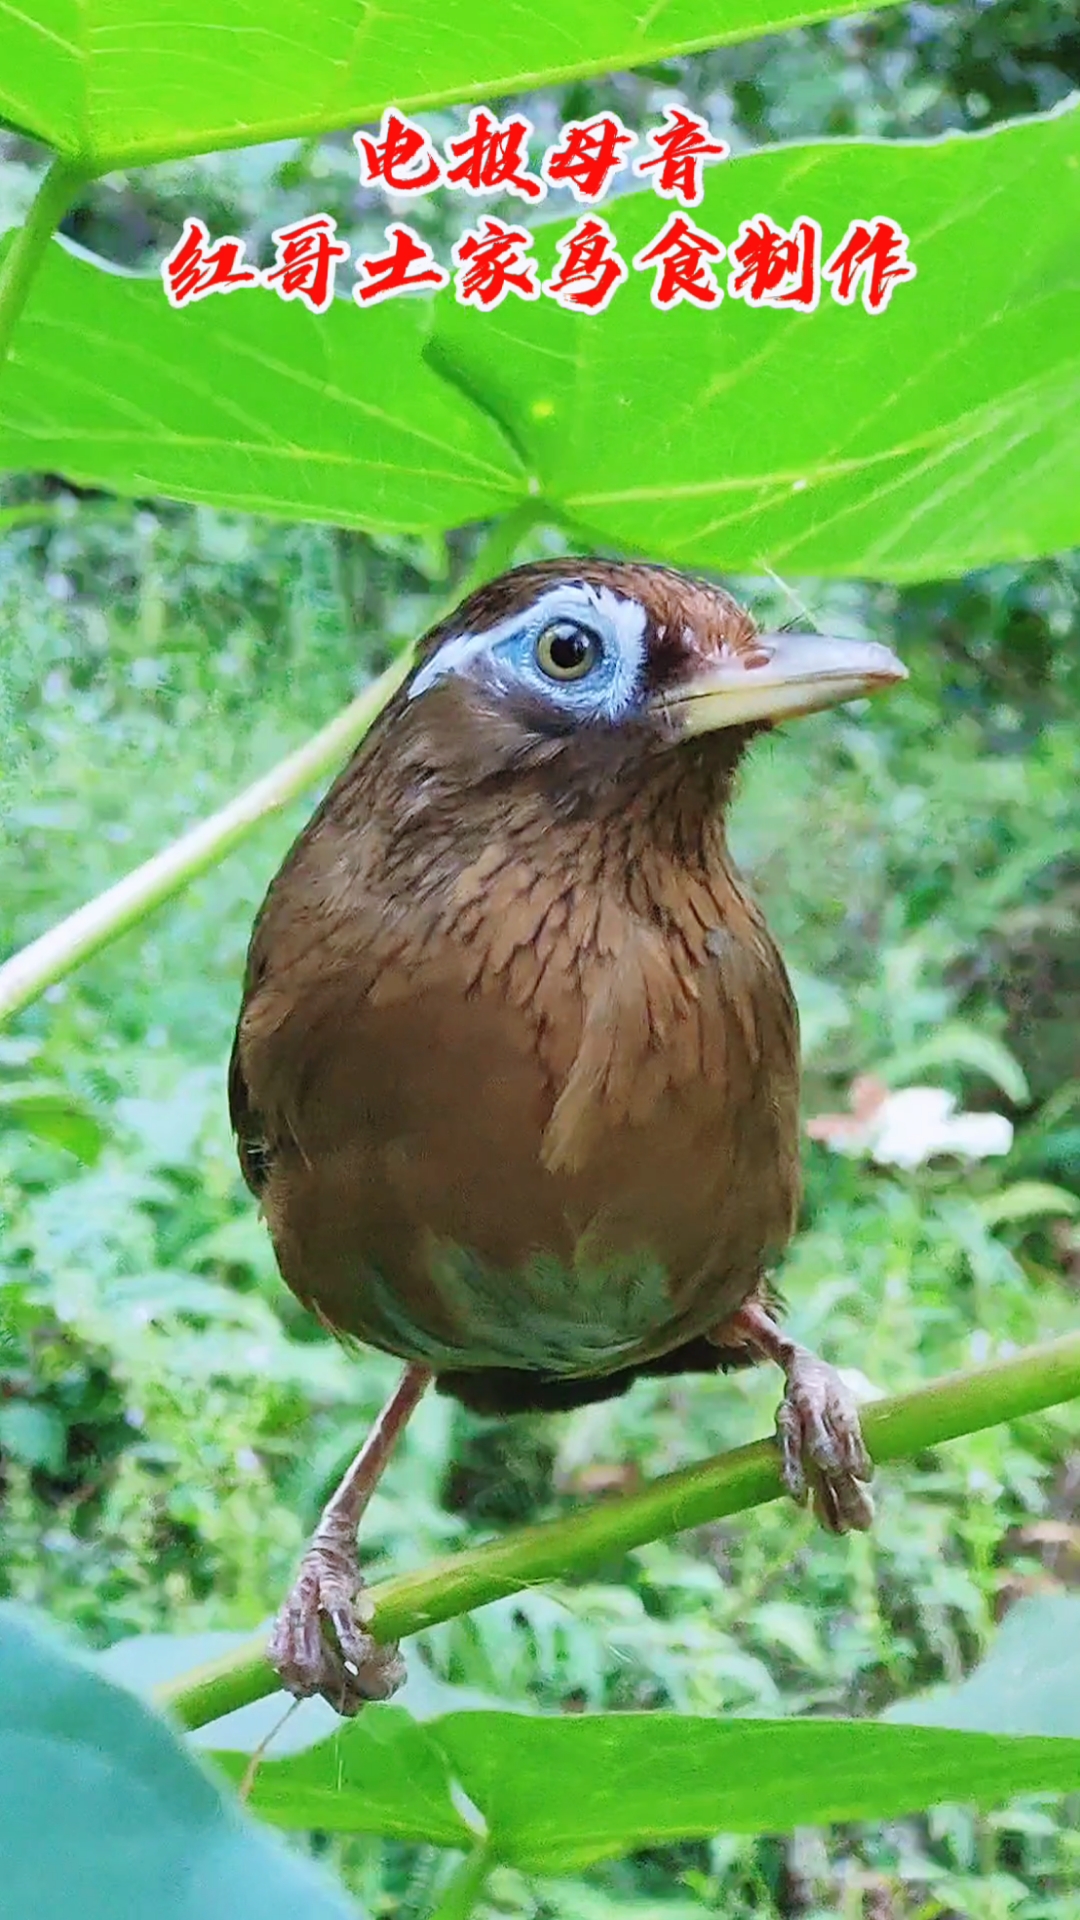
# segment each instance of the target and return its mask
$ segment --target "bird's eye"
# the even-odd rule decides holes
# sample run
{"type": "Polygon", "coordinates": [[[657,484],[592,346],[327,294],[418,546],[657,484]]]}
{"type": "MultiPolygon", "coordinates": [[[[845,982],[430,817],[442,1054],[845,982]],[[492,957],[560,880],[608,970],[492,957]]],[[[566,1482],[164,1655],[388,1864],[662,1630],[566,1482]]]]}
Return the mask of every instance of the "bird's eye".
{"type": "Polygon", "coordinates": [[[541,671],[549,678],[563,682],[580,680],[590,672],[599,659],[601,650],[598,638],[588,629],[570,620],[559,620],[543,629],[535,643],[535,656],[541,671]]]}

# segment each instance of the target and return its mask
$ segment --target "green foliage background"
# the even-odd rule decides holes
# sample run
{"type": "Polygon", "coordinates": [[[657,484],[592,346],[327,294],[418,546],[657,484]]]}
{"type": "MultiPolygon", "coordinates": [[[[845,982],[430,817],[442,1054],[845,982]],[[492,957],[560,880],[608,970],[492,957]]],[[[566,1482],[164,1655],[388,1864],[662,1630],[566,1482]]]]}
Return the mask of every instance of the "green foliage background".
{"type": "MultiPolygon", "coordinates": [[[[1080,898],[1075,555],[1028,559],[1076,538],[1076,207],[1076,113],[1014,129],[970,258],[942,248],[939,275],[957,314],[981,298],[1003,334],[964,353],[948,311],[936,318],[949,352],[925,353],[927,254],[883,361],[874,322],[846,334],[850,401],[925,377],[925,425],[942,468],[931,492],[896,435],[854,445],[848,477],[813,473],[814,513],[793,522],[788,466],[824,443],[811,369],[849,315],[815,315],[784,378],[807,402],[777,426],[744,363],[772,316],[731,314],[737,375],[687,457],[729,445],[737,511],[695,518],[665,492],[672,440],[696,389],[678,386],[705,354],[696,314],[643,326],[644,296],[556,389],[534,387],[550,313],[503,315],[483,410],[465,400],[496,322],[440,308],[434,351],[414,308],[374,313],[382,366],[356,367],[351,311],[312,323],[271,301],[170,315],[159,294],[55,249],[35,283],[0,391],[7,533],[0,555],[0,948],[12,952],[275,763],[421,629],[478,547],[477,521],[514,505],[526,470],[539,473],[547,514],[518,553],[660,541],[668,556],[718,567],[765,621],[798,617],[894,642],[912,669],[908,688],[873,711],[808,720],[758,753],[739,804],[736,839],[796,973],[806,1032],[808,1112],[838,1108],[855,1073],[939,1084],[1018,1123],[1009,1160],[901,1176],[808,1147],[805,1219],[782,1278],[795,1333],[889,1392],[1071,1327],[1080,1272],[1080,898]],[[246,464],[219,392],[191,445],[189,402],[139,356],[205,314],[226,392],[281,338],[317,383],[336,357],[361,412],[374,378],[401,406],[387,429],[329,407],[309,417],[302,487],[270,427],[246,464]],[[633,431],[620,438],[609,401],[618,366],[634,369],[633,431]],[[890,467],[888,510],[866,518],[867,462],[890,467]],[[556,401],[554,439],[528,438],[537,398],[556,401]],[[437,465],[415,448],[435,422],[443,445],[437,465]],[[97,347],[92,394],[80,379],[85,340],[97,347]],[[645,489],[640,521],[613,489],[645,489]]],[[[221,1080],[250,917],[310,795],[0,1034],[0,1591],[104,1647],[150,1631],[252,1630],[277,1602],[306,1530],[385,1392],[393,1367],[339,1352],[286,1294],[235,1170],[221,1080]]],[[[836,1543],[777,1505],[430,1629],[411,1643],[418,1714],[467,1705],[864,1718],[973,1666],[1016,1598],[1076,1581],[1077,1412],[1069,1408],[986,1433],[882,1475],[875,1535],[836,1543]]],[[[905,7],[804,29],[793,9],[732,8],[728,35],[688,0],[685,23],[654,45],[605,32],[565,86],[519,97],[540,131],[609,104],[636,126],[677,93],[743,150],[826,135],[925,136],[1047,111],[1080,82],[1080,48],[1071,0],[905,7]],[[790,31],[610,78],[587,69],[742,35],[756,24],[790,31]]],[[[592,1920],[829,1913],[1065,1916],[1080,1913],[1074,1801],[1027,1797],[988,1813],[957,1803],[925,1815],[761,1838],[731,1813],[731,1834],[654,1843],[623,1862],[495,1865],[479,1912],[592,1920]]],[[[308,79],[309,135],[190,159],[223,128],[194,84],[171,104],[188,143],[152,120],[108,119],[109,68],[3,63],[8,120],[119,169],[80,190],[64,228],[81,246],[129,268],[155,265],[189,211],[264,246],[271,228],[316,207],[335,213],[357,250],[380,236],[386,209],[356,188],[351,126],[380,100],[377,47],[349,92],[308,79]]],[[[365,1527],[371,1565],[397,1568],[769,1430],[777,1382],[755,1375],[639,1385],[625,1401],[558,1421],[485,1426],[432,1397],[418,1414],[365,1527]]],[[[392,1826],[295,1841],[331,1859],[368,1910],[410,1920],[440,1899],[446,1856],[392,1826]]],[[[938,148],[939,189],[908,155],[866,150],[866,187],[915,228],[967,193],[975,222],[1002,145],[938,148]]],[[[475,98],[535,69],[488,37],[489,67],[468,40],[440,90],[417,68],[416,100],[475,98]]],[[[784,152],[756,157],[745,210],[804,211],[784,152]]],[[[4,136],[3,212],[22,217],[42,153],[15,130],[4,136]]],[[[298,128],[296,65],[281,64],[244,140],[298,128]]],[[[728,233],[741,215],[736,175],[712,185],[703,223],[728,233]]],[[[852,176],[842,148],[815,159],[825,194],[851,212],[852,176]]],[[[437,198],[415,214],[443,250],[462,211],[437,198]]],[[[465,123],[465,109],[438,105],[424,117],[437,138],[465,123]]],[[[89,46],[119,44],[113,8],[98,7],[89,46]]]]}

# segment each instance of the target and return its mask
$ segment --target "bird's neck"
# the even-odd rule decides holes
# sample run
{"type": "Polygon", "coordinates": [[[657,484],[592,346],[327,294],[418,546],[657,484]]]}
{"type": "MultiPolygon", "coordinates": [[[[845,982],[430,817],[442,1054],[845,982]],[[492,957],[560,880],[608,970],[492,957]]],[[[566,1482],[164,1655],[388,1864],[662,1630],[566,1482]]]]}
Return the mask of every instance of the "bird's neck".
{"type": "Polygon", "coordinates": [[[396,893],[420,903],[444,901],[458,891],[463,876],[497,875],[513,867],[525,892],[531,883],[546,897],[556,890],[566,898],[601,898],[655,924],[672,924],[698,914],[759,921],[729,852],[725,819],[737,765],[734,750],[726,757],[691,747],[605,769],[606,778],[569,777],[565,763],[547,779],[542,768],[513,782],[483,784],[467,792],[441,791],[438,780],[412,785],[409,815],[387,819],[383,842],[383,874],[396,893]]]}

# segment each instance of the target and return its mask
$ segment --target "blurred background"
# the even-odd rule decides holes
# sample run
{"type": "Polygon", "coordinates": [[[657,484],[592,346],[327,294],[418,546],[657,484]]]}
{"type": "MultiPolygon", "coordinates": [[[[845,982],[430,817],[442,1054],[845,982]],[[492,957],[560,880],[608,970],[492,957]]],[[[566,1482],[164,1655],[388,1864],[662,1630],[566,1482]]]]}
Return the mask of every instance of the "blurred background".
{"type": "MultiPolygon", "coordinates": [[[[880,638],[900,650],[912,678],[889,700],[808,720],[756,750],[735,817],[736,843],[794,972],[805,1027],[807,1133],[802,1228],[781,1277],[794,1333],[851,1372],[863,1393],[896,1391],[1075,1326],[1080,1285],[1080,555],[904,589],[798,579],[728,579],[761,618],[880,638]],[[886,1089],[938,1088],[964,1112],[1003,1120],[934,1139],[927,1106],[889,1107],[886,1089]]],[[[150,1629],[254,1628],[283,1592],[304,1535],[395,1374],[393,1362],[340,1350],[286,1293],[233,1159],[223,1082],[250,920],[311,795],[0,1034],[0,1593],[46,1609],[99,1647],[150,1629]]],[[[431,544],[86,494],[51,475],[0,487],[0,953],[12,952],[212,810],[307,737],[419,631],[467,568],[481,529],[431,544]]],[[[989,1432],[882,1473],[874,1534],[833,1541],[785,1504],[644,1549],[584,1584],[554,1585],[438,1627],[410,1645],[437,1680],[563,1712],[605,1707],[863,1715],[969,1670],[1016,1598],[1080,1584],[1080,1409],[1073,1406],[989,1432]]],[[[516,101],[547,141],[561,121],[613,106],[636,128],[672,98],[702,110],[734,149],[824,135],[919,139],[1047,109],[1080,84],[1076,0],[921,3],[516,101]]],[[[536,1920],[688,1920],[692,1914],[1080,1916],[1080,1804],[1038,1798],[986,1818],[959,1807],[889,1826],[668,1848],[560,1884],[497,1871],[486,1910],[536,1920]]],[[[624,1400],[558,1419],[484,1423],[431,1396],[410,1429],[365,1525],[369,1570],[396,1569],[769,1431],[781,1382],[767,1369],[725,1380],[641,1382],[624,1400]]],[[[329,210],[355,250],[380,246],[387,205],[359,188],[350,128],[333,140],[275,145],[108,178],[88,187],[64,231],[120,265],[153,271],[190,212],[261,247],[289,219],[329,210]]],[[[348,1840],[332,1850],[373,1913],[407,1919],[427,1904],[436,1857],[396,1842],[348,1840]]],[[[22,217],[42,168],[35,148],[0,139],[0,226],[22,217]]],[[[442,257],[471,209],[439,195],[408,210],[442,257]]],[[[467,124],[464,111],[421,116],[437,141],[467,124]]],[[[518,554],[561,551],[542,530],[518,554]]]]}

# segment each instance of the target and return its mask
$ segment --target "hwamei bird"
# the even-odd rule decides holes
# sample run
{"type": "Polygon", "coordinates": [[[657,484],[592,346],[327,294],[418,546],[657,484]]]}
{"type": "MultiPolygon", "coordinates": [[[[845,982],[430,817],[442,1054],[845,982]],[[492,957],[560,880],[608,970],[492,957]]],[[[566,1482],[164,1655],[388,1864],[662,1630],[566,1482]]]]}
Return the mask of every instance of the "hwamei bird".
{"type": "Polygon", "coordinates": [[[330,1327],[402,1359],[401,1382],[324,1513],[272,1636],[271,1656],[285,1686],[299,1696],[320,1693],[346,1715],[394,1690],[404,1674],[397,1648],[376,1646],[356,1554],[357,1525],[393,1443],[428,1384],[485,1414],[567,1409],[624,1392],[640,1375],[716,1371],[771,1359],[787,1377],[777,1425],[785,1486],[837,1532],[871,1524],[870,1467],[853,1402],[837,1373],[781,1331],[767,1277],[793,1232],[799,1193],[797,1016],[784,964],[730,857],[724,825],[738,766],[752,738],[777,723],[887,688],[906,674],[881,644],[793,632],[764,633],[724,590],[660,566],[567,558],[522,566],[480,588],[421,641],[416,667],[330,790],[273,881],[253,932],[230,1074],[231,1109],[244,1175],[262,1205],[284,1281],[330,1327]]]}

